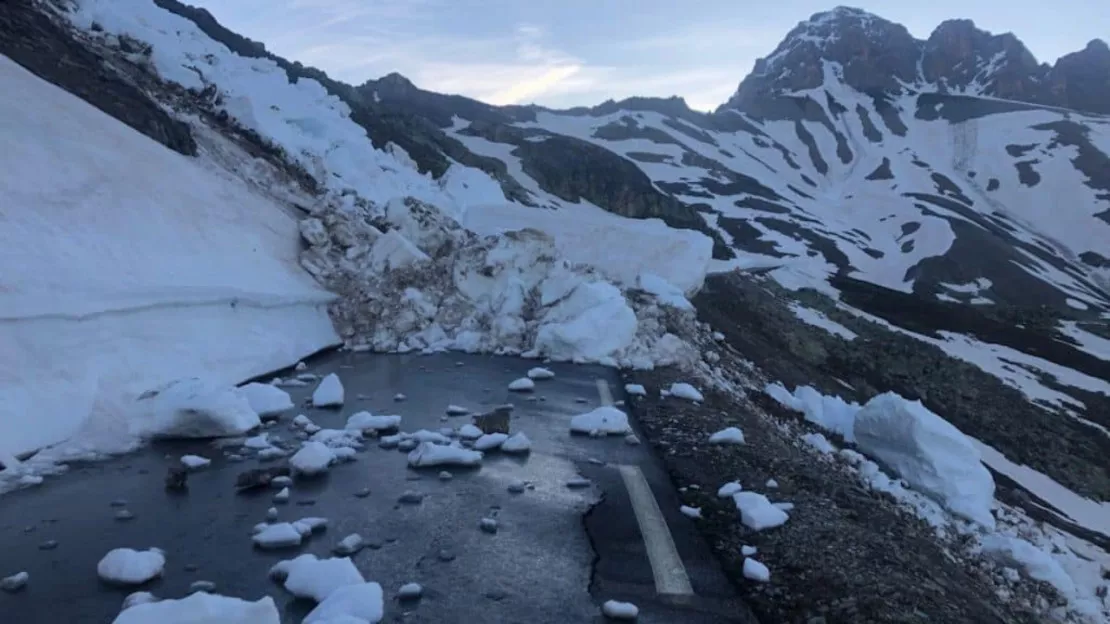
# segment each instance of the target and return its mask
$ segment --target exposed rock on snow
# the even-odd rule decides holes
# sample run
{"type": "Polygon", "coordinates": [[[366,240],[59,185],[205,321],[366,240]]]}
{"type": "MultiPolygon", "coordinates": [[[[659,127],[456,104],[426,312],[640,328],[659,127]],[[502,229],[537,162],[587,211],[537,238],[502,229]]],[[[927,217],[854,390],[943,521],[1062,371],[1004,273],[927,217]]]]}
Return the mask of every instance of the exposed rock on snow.
{"type": "Polygon", "coordinates": [[[148,624],[155,622],[162,624],[192,624],[207,623],[234,624],[281,624],[280,614],[272,598],[267,596],[253,602],[206,592],[195,592],[182,599],[147,601],[124,606],[124,610],[118,615],[112,624],[148,624]]]}
{"type": "Polygon", "coordinates": [[[290,395],[286,392],[272,385],[253,382],[240,387],[238,391],[245,396],[251,408],[257,413],[260,418],[265,418],[277,415],[294,408],[290,395]]]}
{"type": "Polygon", "coordinates": [[[312,395],[312,402],[314,407],[341,407],[344,402],[344,389],[339,377],[335,373],[331,373],[322,379],[312,395]]]}
{"type": "Polygon", "coordinates": [[[132,433],[145,437],[162,438],[200,438],[241,435],[262,425],[258,415],[252,408],[247,398],[235,388],[215,386],[196,378],[189,378],[175,381],[139,397],[137,405],[143,414],[132,422],[132,433]]]}
{"type": "Polygon", "coordinates": [[[128,548],[117,548],[108,552],[99,562],[97,566],[97,574],[103,580],[110,583],[125,585],[139,585],[161,575],[166,562],[164,554],[161,550],[154,548],[144,551],[138,551],[128,548]]]}
{"type": "Polygon", "coordinates": [[[996,523],[991,511],[994,500],[995,485],[991,474],[981,462],[980,453],[958,429],[926,408],[918,401],[909,401],[893,393],[886,393],[870,400],[856,415],[854,430],[860,450],[893,470],[914,488],[936,499],[952,512],[992,529],[996,523]]]}
{"type": "Polygon", "coordinates": [[[631,433],[627,414],[617,408],[609,406],[603,406],[589,412],[574,416],[569,424],[571,432],[584,434],[623,435],[631,433]]]}

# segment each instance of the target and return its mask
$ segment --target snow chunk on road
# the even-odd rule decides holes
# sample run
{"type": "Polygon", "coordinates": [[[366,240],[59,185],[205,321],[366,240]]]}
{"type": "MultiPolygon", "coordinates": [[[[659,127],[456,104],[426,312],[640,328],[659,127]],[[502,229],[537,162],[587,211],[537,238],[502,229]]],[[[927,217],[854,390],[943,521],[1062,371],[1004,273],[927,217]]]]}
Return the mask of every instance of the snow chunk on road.
{"type": "Polygon", "coordinates": [[[716,495],[720,498],[729,498],[742,491],[743,489],[740,483],[736,481],[732,481],[724,484],[718,490],[716,495]]]}
{"type": "Polygon", "coordinates": [[[536,367],[531,369],[527,373],[527,377],[533,380],[546,380],[555,377],[555,373],[549,369],[541,367],[536,367]]]}
{"type": "Polygon", "coordinates": [[[632,603],[613,600],[606,600],[602,606],[602,614],[608,618],[618,620],[632,621],[638,618],[639,610],[637,606],[632,603]]]}
{"type": "Polygon", "coordinates": [[[28,583],[30,576],[25,570],[17,573],[0,579],[0,590],[13,593],[22,590],[28,583]]]}
{"type": "Polygon", "coordinates": [[[459,428],[458,433],[459,437],[465,440],[476,440],[484,435],[483,431],[480,428],[473,424],[466,424],[459,428]]]}
{"type": "Polygon", "coordinates": [[[690,506],[682,505],[679,509],[680,513],[689,518],[694,519],[698,519],[702,518],[701,508],[692,507],[690,506]]]}
{"type": "Polygon", "coordinates": [[[587,434],[599,433],[609,435],[622,435],[632,433],[627,416],[623,411],[611,406],[602,406],[590,412],[578,415],[572,418],[570,425],[571,432],[587,434]]]}
{"type": "Polygon", "coordinates": [[[859,449],[888,467],[920,492],[935,499],[955,514],[993,530],[995,523],[991,510],[994,499],[995,484],[989,471],[983,466],[979,451],[966,436],[955,427],[923,406],[920,401],[909,401],[894,393],[885,393],[870,400],[856,415],[854,430],[859,449]]]}
{"type": "Polygon", "coordinates": [[[335,590],[304,618],[303,624],[351,624],[360,623],[376,624],[384,618],[384,601],[382,587],[376,582],[363,582],[356,584],[347,584],[335,590]]]}
{"type": "Polygon", "coordinates": [[[344,402],[344,388],[339,378],[335,373],[331,373],[322,379],[320,383],[314,391],[312,395],[312,403],[314,407],[341,407],[344,402]]]}
{"type": "Polygon", "coordinates": [[[138,585],[146,582],[161,575],[165,566],[165,556],[161,550],[154,548],[144,551],[138,551],[128,548],[117,548],[108,552],[99,562],[97,566],[97,574],[104,581],[115,584],[138,585]]]}
{"type": "Polygon", "coordinates": [[[360,411],[350,416],[347,421],[345,428],[349,430],[359,430],[386,431],[398,428],[401,422],[402,417],[398,415],[374,415],[367,411],[360,411]]]}
{"type": "Polygon", "coordinates": [[[499,448],[509,437],[507,434],[501,433],[494,433],[490,434],[484,434],[474,442],[474,448],[479,451],[487,451],[499,448]]]}
{"type": "Polygon", "coordinates": [[[669,389],[669,395],[675,397],[697,402],[705,401],[702,393],[689,383],[682,382],[672,383],[669,389]]]}
{"type": "Polygon", "coordinates": [[[113,624],[149,624],[154,621],[160,624],[280,624],[282,619],[272,597],[266,596],[255,602],[250,602],[237,598],[202,592],[196,592],[182,599],[145,602],[124,609],[113,622],[113,624]]]}
{"type": "Polygon", "coordinates": [[[293,472],[298,475],[313,476],[325,473],[337,459],[335,452],[324,443],[317,441],[305,441],[297,452],[289,460],[293,472]]]}
{"type": "Polygon", "coordinates": [[[284,582],[285,589],[297,597],[322,602],[342,587],[366,583],[364,579],[349,557],[320,559],[313,555],[303,555],[292,560],[283,568],[286,575],[284,582]]]}
{"type": "Polygon", "coordinates": [[[629,383],[624,386],[626,394],[634,396],[646,396],[647,394],[646,388],[642,385],[629,383]]]}
{"type": "Polygon", "coordinates": [[[638,328],[638,322],[635,314],[618,288],[609,283],[597,281],[576,284],[569,295],[553,306],[544,317],[536,335],[535,348],[557,360],[572,360],[580,357],[594,362],[612,356],[628,348],[635,339],[638,328]]]}
{"type": "Polygon", "coordinates": [[[463,416],[471,413],[469,409],[458,405],[451,404],[447,406],[446,411],[447,415],[452,416],[463,416]]]}
{"type": "Polygon", "coordinates": [[[185,455],[180,458],[180,461],[187,469],[194,470],[209,466],[212,463],[210,459],[201,456],[189,454],[191,455],[185,455]]]}
{"type": "Polygon", "coordinates": [[[257,413],[260,418],[277,415],[294,408],[294,405],[289,394],[274,385],[253,382],[243,386],[238,389],[246,398],[251,408],[257,413]]]}
{"type": "Polygon", "coordinates": [[[252,537],[253,543],[261,549],[275,549],[288,548],[300,545],[304,536],[292,523],[278,523],[268,525],[252,537]]]}
{"type": "Polygon", "coordinates": [[[532,442],[524,433],[520,432],[509,437],[501,444],[500,448],[502,452],[513,454],[521,454],[530,452],[532,446],[532,442]]]}
{"type": "Polygon", "coordinates": [[[782,526],[789,518],[787,513],[775,505],[764,495],[754,492],[741,491],[733,496],[735,504],[741,515],[741,522],[751,530],[758,531],[782,526]]]}
{"type": "Polygon", "coordinates": [[[414,467],[453,466],[476,466],[482,462],[483,454],[476,450],[470,450],[455,446],[436,444],[429,442],[422,442],[408,454],[408,465],[414,467]]]}
{"type": "Polygon", "coordinates": [[[535,384],[533,380],[527,376],[523,378],[520,378],[513,381],[507,386],[510,391],[523,392],[527,392],[535,389],[535,384]]]}
{"type": "Polygon", "coordinates": [[[769,582],[770,578],[770,572],[766,565],[750,557],[745,557],[743,565],[743,576],[748,579],[759,582],[769,582]]]}
{"type": "Polygon", "coordinates": [[[202,438],[241,435],[262,425],[258,414],[252,409],[246,397],[233,387],[214,386],[195,377],[171,382],[157,390],[144,393],[137,402],[141,415],[132,422],[132,433],[143,437],[162,438],[202,438]]]}
{"type": "Polygon", "coordinates": [[[728,427],[709,436],[709,443],[714,444],[743,444],[745,441],[743,431],[736,427],[728,427]]]}

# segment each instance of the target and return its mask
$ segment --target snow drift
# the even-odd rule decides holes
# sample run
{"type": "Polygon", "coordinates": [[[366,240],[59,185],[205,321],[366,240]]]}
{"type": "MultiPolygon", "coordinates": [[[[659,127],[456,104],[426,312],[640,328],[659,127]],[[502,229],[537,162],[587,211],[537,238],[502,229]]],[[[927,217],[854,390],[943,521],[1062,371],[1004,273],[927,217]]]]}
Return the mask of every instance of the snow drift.
{"type": "Polygon", "coordinates": [[[298,223],[283,208],[225,173],[171,151],[66,92],[34,76],[5,57],[0,57],[0,131],[6,146],[0,153],[0,185],[5,194],[0,210],[0,397],[0,458],[62,441],[87,426],[84,439],[104,431],[127,430],[133,399],[145,391],[183,377],[198,376],[229,385],[289,364],[338,340],[325,310],[332,297],[298,267],[298,223]]]}

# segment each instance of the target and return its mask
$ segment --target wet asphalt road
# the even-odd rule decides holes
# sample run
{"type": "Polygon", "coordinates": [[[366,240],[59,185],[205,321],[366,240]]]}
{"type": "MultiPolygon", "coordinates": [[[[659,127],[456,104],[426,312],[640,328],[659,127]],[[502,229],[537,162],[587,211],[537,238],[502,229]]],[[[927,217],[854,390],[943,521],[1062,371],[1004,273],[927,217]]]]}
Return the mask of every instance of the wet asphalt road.
{"type": "MultiPolygon", "coordinates": [[[[608,382],[614,401],[625,398],[614,371],[604,368],[554,364],[555,379],[538,382],[534,402],[506,387],[537,363],[531,360],[458,354],[395,356],[335,352],[311,360],[307,373],[339,373],[346,389],[346,404],[341,411],[303,408],[287,413],[269,431],[288,442],[296,442],[288,423],[296,413],[305,413],[320,426],[341,428],[347,416],[359,410],[403,415],[402,431],[462,425],[469,417],[445,418],[448,403],[482,411],[509,401],[516,405],[511,431],[524,431],[533,441],[533,453],[523,458],[490,453],[479,469],[449,468],[455,478],[441,482],[438,469],[408,470],[403,452],[381,449],[371,440],[354,462],[338,465],[325,478],[295,483],[289,504],[277,505],[281,521],[317,515],[330,519],[328,529],[292,551],[260,551],[251,546],[251,526],[263,520],[274,490],[238,495],[232,487],[239,472],[261,464],[256,460],[230,462],[213,443],[202,441],[162,443],[111,461],[78,465],[38,487],[0,497],[0,577],[27,570],[30,585],[18,594],[0,593],[0,622],[15,624],[112,622],[125,595],[140,588],[166,598],[183,597],[194,580],[213,581],[217,592],[253,600],[268,594],[278,602],[286,622],[298,622],[314,605],[294,599],[266,576],[272,563],[308,552],[325,557],[342,537],[358,532],[371,544],[352,558],[367,579],[381,583],[387,598],[385,622],[538,623],[602,622],[598,606],[606,599],[629,600],[641,608],[640,622],[689,624],[750,620],[689,520],[679,514],[677,497],[647,445],[629,446],[619,437],[596,439],[568,434],[569,418],[601,404],[598,379],[608,382]],[[637,520],[618,465],[638,465],[655,495],[695,595],[659,595],[637,520]],[[98,560],[113,547],[151,548],[167,551],[165,576],[138,588],[115,588],[98,581],[95,571],[98,560]],[[162,485],[166,467],[188,452],[213,458],[213,465],[191,475],[186,495],[167,494],[162,485]],[[426,591],[419,602],[401,603],[391,597],[407,582],[419,582],[426,591]],[[500,525],[496,535],[479,530],[479,520],[495,513],[500,525]],[[581,474],[594,482],[588,490],[569,489],[565,482],[581,474]],[[418,506],[397,503],[406,489],[426,495],[418,506]],[[124,500],[134,519],[117,521],[112,501],[124,500]],[[536,486],[522,494],[509,493],[506,486],[519,479],[536,486]],[[364,499],[353,495],[367,487],[372,493],[364,499]],[[396,392],[408,395],[406,402],[393,402],[396,392]],[[57,541],[56,549],[41,549],[47,540],[57,541]]],[[[287,388],[298,407],[311,388],[287,388]]]]}

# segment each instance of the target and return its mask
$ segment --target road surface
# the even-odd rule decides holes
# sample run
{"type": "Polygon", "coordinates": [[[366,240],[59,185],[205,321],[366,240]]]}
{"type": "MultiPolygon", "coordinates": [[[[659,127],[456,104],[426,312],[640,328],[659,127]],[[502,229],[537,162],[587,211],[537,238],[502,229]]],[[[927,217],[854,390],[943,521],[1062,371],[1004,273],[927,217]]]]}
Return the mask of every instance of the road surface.
{"type": "MultiPolygon", "coordinates": [[[[641,608],[639,622],[664,623],[752,622],[688,518],[679,513],[676,495],[648,445],[628,445],[621,436],[601,439],[569,435],[569,418],[604,403],[624,399],[615,372],[605,368],[553,364],[555,378],[538,382],[534,401],[506,387],[537,363],[531,360],[455,354],[390,356],[333,352],[314,359],[306,372],[340,375],[348,397],[342,411],[298,408],[268,431],[293,441],[289,420],[303,412],[320,426],[341,428],[348,415],[359,410],[403,415],[402,431],[459,426],[470,418],[444,416],[448,403],[481,411],[506,402],[515,403],[512,431],[524,431],[533,441],[533,453],[522,458],[490,453],[478,469],[450,469],[454,478],[441,481],[438,469],[410,470],[401,451],[381,449],[372,440],[354,462],[337,465],[323,479],[295,482],[290,503],[276,506],[283,521],[318,515],[329,519],[328,529],[292,551],[260,551],[251,546],[251,527],[264,519],[274,491],[238,495],[232,487],[239,473],[259,463],[231,461],[209,441],[160,443],[119,459],[80,465],[38,487],[0,497],[0,576],[29,571],[29,586],[17,594],[0,593],[0,612],[5,622],[110,623],[127,594],[140,588],[165,598],[183,597],[194,580],[214,581],[217,592],[253,600],[268,594],[278,602],[286,622],[297,623],[314,605],[294,599],[266,576],[271,564],[309,551],[324,558],[345,535],[359,532],[370,544],[352,558],[367,579],[381,583],[387,598],[385,622],[453,623],[494,622],[530,624],[604,621],[598,607],[608,598],[633,602],[641,608]],[[97,580],[96,562],[112,547],[164,549],[168,560],[163,577],[138,588],[115,588],[97,580]],[[188,493],[176,496],[163,490],[164,470],[186,452],[213,458],[213,465],[190,475],[188,493]],[[423,599],[405,604],[391,598],[408,581],[424,586],[423,599]],[[479,519],[496,513],[500,529],[492,535],[479,530],[479,519]],[[425,494],[420,505],[398,503],[406,489],[425,494]],[[517,479],[532,482],[535,489],[511,494],[506,486],[517,479]],[[592,480],[592,487],[572,490],[565,483],[580,475],[592,480]],[[129,521],[114,519],[121,500],[135,516],[129,521]],[[396,392],[408,395],[404,402],[394,402],[396,392]],[[369,487],[369,497],[354,496],[369,487]]],[[[312,388],[287,388],[299,407],[312,388]]]]}

